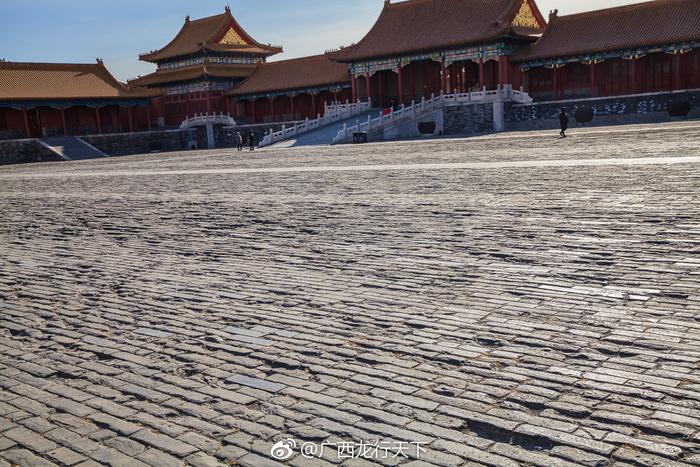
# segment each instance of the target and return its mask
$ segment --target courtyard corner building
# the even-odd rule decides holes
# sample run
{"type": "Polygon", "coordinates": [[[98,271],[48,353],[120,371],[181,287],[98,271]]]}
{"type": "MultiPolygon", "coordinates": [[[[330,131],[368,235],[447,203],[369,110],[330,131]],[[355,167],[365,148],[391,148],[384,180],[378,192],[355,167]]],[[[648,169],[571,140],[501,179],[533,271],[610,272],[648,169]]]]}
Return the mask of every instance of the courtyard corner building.
{"type": "Polygon", "coordinates": [[[282,52],[282,48],[259,43],[244,30],[232,15],[230,10],[227,6],[223,14],[196,20],[186,17],[185,22],[177,36],[169,43],[159,50],[140,55],[141,60],[156,64],[157,71],[129,82],[130,85],[144,86],[161,90],[164,95],[166,122],[175,124],[196,113],[229,112],[228,103],[224,93],[251,75],[258,65],[265,62],[268,57],[282,52]]]}
{"type": "Polygon", "coordinates": [[[0,139],[33,138],[48,136],[86,134],[97,134],[105,132],[127,132],[150,129],[152,116],[149,106],[159,93],[141,88],[129,88],[115,79],[100,60],[93,64],[57,64],[23,63],[0,61],[0,139]]]}

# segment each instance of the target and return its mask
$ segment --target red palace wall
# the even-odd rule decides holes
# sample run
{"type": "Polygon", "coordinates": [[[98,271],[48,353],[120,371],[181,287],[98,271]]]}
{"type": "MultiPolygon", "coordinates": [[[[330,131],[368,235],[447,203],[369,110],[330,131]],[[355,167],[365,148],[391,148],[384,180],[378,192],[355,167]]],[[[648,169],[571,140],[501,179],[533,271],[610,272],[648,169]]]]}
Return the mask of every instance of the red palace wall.
{"type": "Polygon", "coordinates": [[[591,72],[591,65],[580,63],[570,63],[556,70],[541,67],[528,70],[526,74],[524,88],[537,100],[548,100],[559,98],[589,97],[593,95],[600,97],[644,93],[667,92],[667,91],[700,88],[700,50],[696,49],[691,52],[684,54],[673,55],[662,53],[651,54],[636,60],[618,59],[610,59],[595,65],[594,78],[591,72]],[[555,72],[558,92],[555,96],[555,72]]]}
{"type": "Polygon", "coordinates": [[[323,91],[312,97],[309,93],[299,94],[294,97],[294,106],[290,96],[282,95],[271,100],[266,98],[258,99],[253,102],[249,101],[231,102],[230,109],[239,109],[232,116],[242,121],[248,121],[252,123],[264,123],[302,120],[306,118],[312,119],[324,114],[324,105],[333,103],[336,99],[340,102],[350,101],[352,97],[351,89],[344,89],[339,92],[323,91]]]}
{"type": "Polygon", "coordinates": [[[178,95],[166,96],[163,99],[165,123],[166,126],[176,126],[182,123],[187,117],[191,117],[195,114],[218,113],[228,113],[229,111],[226,106],[226,98],[223,91],[213,91],[209,92],[198,92],[178,95]]]}

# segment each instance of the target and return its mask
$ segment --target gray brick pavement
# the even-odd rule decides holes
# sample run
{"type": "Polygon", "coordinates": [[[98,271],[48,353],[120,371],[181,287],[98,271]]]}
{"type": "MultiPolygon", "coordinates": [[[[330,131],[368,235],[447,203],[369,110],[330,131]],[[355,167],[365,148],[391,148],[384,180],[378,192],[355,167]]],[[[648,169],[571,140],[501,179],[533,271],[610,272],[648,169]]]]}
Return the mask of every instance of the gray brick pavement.
{"type": "Polygon", "coordinates": [[[407,458],[348,461],[329,448],[313,462],[295,454],[289,465],[618,465],[700,465],[700,201],[699,124],[685,124],[578,130],[564,143],[544,133],[508,134],[481,138],[342,147],[272,150],[241,156],[216,151],[0,168],[0,465],[280,465],[269,455],[272,444],[288,438],[320,444],[365,441],[424,442],[424,452],[409,450],[407,458]],[[649,159],[650,165],[571,162],[628,157],[649,159]],[[568,160],[569,166],[545,162],[525,167],[498,162],[568,160]],[[444,164],[384,170],[388,164],[444,164]],[[655,158],[687,157],[670,164],[655,158]]]}

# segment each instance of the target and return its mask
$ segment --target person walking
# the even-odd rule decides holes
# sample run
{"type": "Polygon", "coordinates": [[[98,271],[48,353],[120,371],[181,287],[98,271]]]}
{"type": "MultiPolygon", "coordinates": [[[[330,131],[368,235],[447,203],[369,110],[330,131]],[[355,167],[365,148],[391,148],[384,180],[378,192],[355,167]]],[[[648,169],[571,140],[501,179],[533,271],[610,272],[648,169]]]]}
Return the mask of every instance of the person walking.
{"type": "Polygon", "coordinates": [[[236,135],[235,139],[236,141],[237,149],[239,152],[243,151],[243,138],[240,132],[237,132],[236,135]]]}
{"type": "Polygon", "coordinates": [[[568,130],[569,120],[568,114],[566,108],[562,108],[560,114],[559,113],[560,127],[561,129],[560,134],[562,138],[566,138],[566,131],[568,130]]]}
{"type": "Polygon", "coordinates": [[[252,131],[249,135],[248,141],[249,143],[249,151],[254,151],[255,149],[255,136],[253,132],[252,131]]]}

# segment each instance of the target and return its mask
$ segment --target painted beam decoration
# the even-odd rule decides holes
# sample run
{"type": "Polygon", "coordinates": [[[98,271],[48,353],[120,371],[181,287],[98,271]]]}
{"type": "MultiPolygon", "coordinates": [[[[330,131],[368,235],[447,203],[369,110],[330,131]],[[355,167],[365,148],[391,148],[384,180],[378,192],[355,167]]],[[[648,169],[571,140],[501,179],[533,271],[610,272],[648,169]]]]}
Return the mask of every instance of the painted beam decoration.
{"type": "Polygon", "coordinates": [[[78,106],[96,109],[109,106],[131,107],[144,106],[148,106],[150,101],[147,97],[143,99],[124,99],[112,100],[108,99],[100,100],[47,100],[25,101],[0,101],[0,108],[7,108],[17,110],[27,110],[42,107],[48,107],[57,110],[66,109],[78,106]]]}
{"type": "Polygon", "coordinates": [[[510,45],[503,43],[497,43],[488,45],[443,51],[438,51],[410,56],[377,60],[359,63],[353,63],[350,67],[352,75],[371,75],[380,71],[391,70],[396,70],[400,66],[402,67],[414,62],[425,61],[435,61],[440,62],[444,59],[446,65],[462,60],[495,59],[499,56],[505,55],[508,56],[512,54],[514,50],[510,45]]]}
{"type": "Polygon", "coordinates": [[[552,59],[543,60],[539,60],[531,62],[525,62],[520,65],[521,70],[526,71],[533,68],[544,67],[550,68],[563,66],[569,63],[583,63],[587,64],[594,63],[599,63],[609,59],[615,59],[619,58],[626,59],[631,59],[640,58],[653,53],[682,54],[687,53],[696,48],[700,48],[700,43],[693,42],[643,48],[611,51],[592,54],[568,57],[560,57],[552,59]]]}
{"type": "Polygon", "coordinates": [[[225,91],[231,88],[235,84],[230,81],[209,81],[207,82],[202,82],[188,83],[175,86],[170,86],[165,88],[165,95],[174,95],[191,93],[195,92],[218,91],[225,91]]]}
{"type": "Polygon", "coordinates": [[[223,56],[209,55],[211,56],[193,58],[171,62],[160,63],[157,68],[161,70],[168,70],[175,69],[202,64],[206,62],[217,64],[246,64],[253,65],[262,63],[266,60],[260,57],[251,57],[223,56]]]}
{"type": "Polygon", "coordinates": [[[457,61],[485,59],[496,59],[500,56],[510,56],[514,51],[513,47],[504,43],[498,43],[489,45],[449,51],[444,53],[445,63],[447,65],[457,61]]]}
{"type": "Polygon", "coordinates": [[[288,97],[293,97],[302,94],[317,95],[324,91],[333,92],[341,92],[342,90],[351,88],[351,84],[347,83],[340,84],[329,86],[283,90],[267,93],[255,94],[235,97],[235,100],[240,101],[253,101],[261,99],[272,99],[283,96],[288,97]]]}

